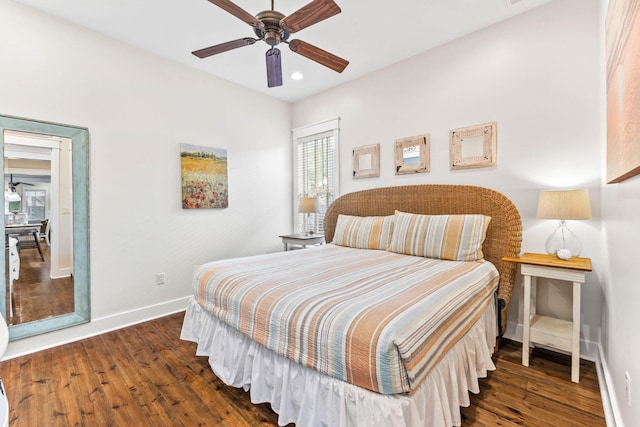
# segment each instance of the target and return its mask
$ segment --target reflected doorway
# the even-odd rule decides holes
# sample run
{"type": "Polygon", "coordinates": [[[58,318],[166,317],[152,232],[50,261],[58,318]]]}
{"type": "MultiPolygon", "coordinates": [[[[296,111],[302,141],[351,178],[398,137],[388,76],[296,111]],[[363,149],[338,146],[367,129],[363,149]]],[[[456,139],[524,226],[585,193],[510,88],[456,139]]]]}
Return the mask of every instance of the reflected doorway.
{"type": "Polygon", "coordinates": [[[72,199],[71,140],[67,138],[17,132],[4,130],[5,247],[8,252],[6,277],[8,281],[6,300],[7,304],[7,324],[13,325],[31,322],[74,312],[72,209],[70,208],[72,199]]]}

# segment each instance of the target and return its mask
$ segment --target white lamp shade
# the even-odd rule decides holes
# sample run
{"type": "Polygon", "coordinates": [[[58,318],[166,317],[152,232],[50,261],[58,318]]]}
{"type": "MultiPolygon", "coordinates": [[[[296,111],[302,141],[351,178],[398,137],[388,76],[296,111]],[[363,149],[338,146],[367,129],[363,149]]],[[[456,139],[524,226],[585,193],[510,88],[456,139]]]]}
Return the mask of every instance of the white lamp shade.
{"type": "Polygon", "coordinates": [[[299,199],[298,212],[307,214],[310,213],[318,213],[319,211],[318,200],[315,198],[304,197],[299,199]]]}
{"type": "Polygon", "coordinates": [[[587,189],[580,190],[540,190],[539,197],[537,215],[538,218],[567,220],[585,220],[591,218],[591,211],[587,189]]]}
{"type": "Polygon", "coordinates": [[[568,229],[566,220],[585,220],[591,218],[591,212],[587,189],[579,190],[540,190],[537,214],[537,218],[552,219],[556,219],[560,220],[560,225],[556,231],[550,235],[545,244],[545,248],[548,253],[556,256],[561,259],[566,259],[579,256],[582,249],[580,241],[575,234],[568,229]]]}

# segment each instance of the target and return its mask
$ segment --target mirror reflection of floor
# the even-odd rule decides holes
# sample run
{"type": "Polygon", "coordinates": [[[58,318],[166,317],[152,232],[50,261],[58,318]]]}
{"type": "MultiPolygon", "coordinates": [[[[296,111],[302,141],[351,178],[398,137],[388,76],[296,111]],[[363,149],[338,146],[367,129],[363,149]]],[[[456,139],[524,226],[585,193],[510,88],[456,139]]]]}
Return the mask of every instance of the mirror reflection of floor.
{"type": "Polygon", "coordinates": [[[50,263],[49,248],[44,239],[41,244],[45,261],[42,260],[36,248],[20,249],[20,278],[13,283],[13,316],[8,319],[8,324],[18,324],[74,312],[73,277],[69,277],[54,279],[50,279],[50,263]]]}

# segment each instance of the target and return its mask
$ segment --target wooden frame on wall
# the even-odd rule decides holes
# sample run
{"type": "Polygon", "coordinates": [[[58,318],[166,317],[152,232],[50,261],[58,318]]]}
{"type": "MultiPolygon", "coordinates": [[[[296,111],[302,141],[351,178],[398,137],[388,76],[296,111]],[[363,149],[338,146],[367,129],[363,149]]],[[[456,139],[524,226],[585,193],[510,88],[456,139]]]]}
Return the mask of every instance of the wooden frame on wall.
{"type": "Polygon", "coordinates": [[[605,40],[607,100],[607,156],[606,179],[607,183],[619,183],[640,173],[640,148],[637,131],[640,127],[640,91],[637,83],[640,78],[640,61],[637,53],[640,45],[640,8],[635,0],[609,0],[605,23],[605,40]]]}
{"type": "Polygon", "coordinates": [[[494,166],[497,161],[497,122],[489,123],[456,129],[450,131],[450,169],[454,170],[459,169],[476,168],[494,166]]]}
{"type": "Polygon", "coordinates": [[[421,135],[395,140],[395,175],[430,172],[430,134],[423,134],[421,135]]]}
{"type": "Polygon", "coordinates": [[[380,177],[380,144],[374,144],[365,146],[357,147],[353,149],[353,178],[361,178],[380,177]]]}

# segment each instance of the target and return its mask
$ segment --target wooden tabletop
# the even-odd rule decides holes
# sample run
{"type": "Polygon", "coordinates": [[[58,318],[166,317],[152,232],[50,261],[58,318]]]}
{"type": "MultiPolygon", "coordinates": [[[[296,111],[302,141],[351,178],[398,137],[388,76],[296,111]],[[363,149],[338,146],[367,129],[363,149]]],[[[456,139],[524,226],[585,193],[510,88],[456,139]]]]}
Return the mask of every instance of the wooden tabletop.
{"type": "Polygon", "coordinates": [[[519,257],[506,257],[502,258],[502,261],[536,265],[554,267],[568,268],[586,271],[592,271],[592,264],[590,258],[583,258],[575,257],[565,260],[560,259],[555,256],[547,254],[525,253],[519,257]]]}
{"type": "Polygon", "coordinates": [[[324,234],[292,234],[290,235],[281,235],[278,237],[283,238],[293,239],[304,240],[309,240],[313,239],[322,238],[324,237],[324,234]]]}

